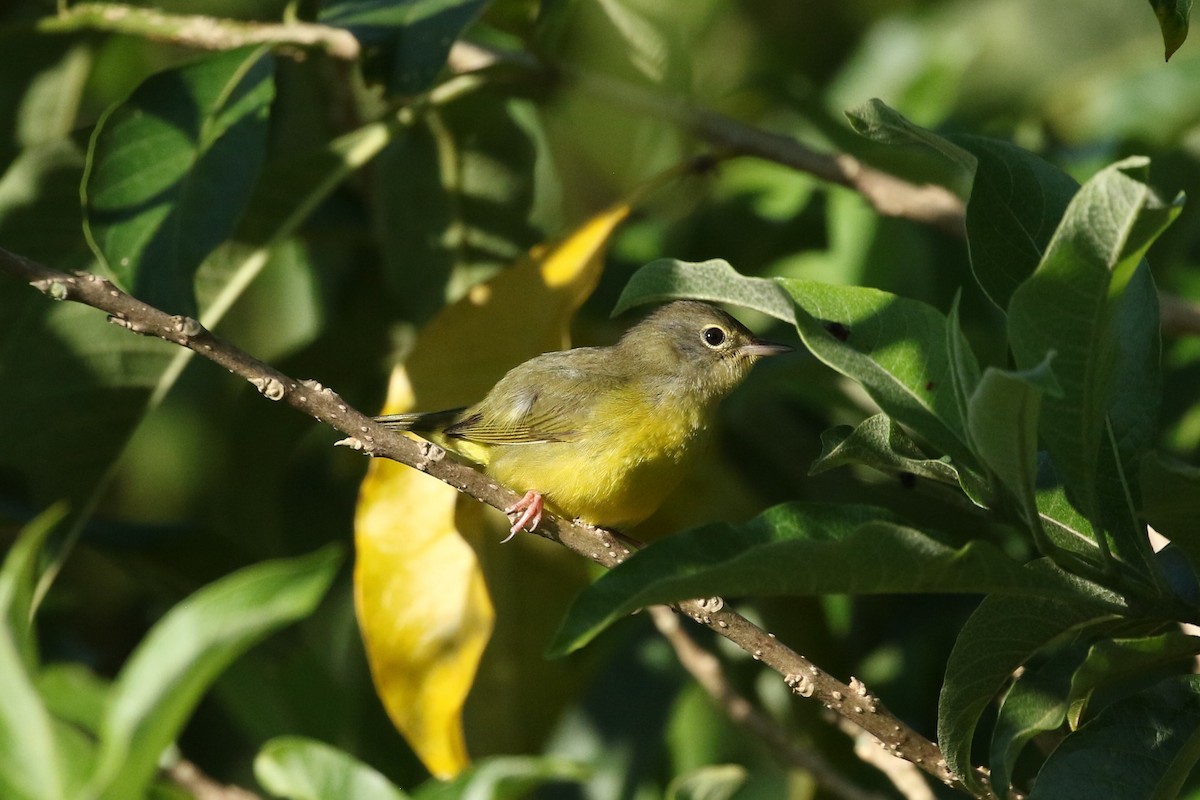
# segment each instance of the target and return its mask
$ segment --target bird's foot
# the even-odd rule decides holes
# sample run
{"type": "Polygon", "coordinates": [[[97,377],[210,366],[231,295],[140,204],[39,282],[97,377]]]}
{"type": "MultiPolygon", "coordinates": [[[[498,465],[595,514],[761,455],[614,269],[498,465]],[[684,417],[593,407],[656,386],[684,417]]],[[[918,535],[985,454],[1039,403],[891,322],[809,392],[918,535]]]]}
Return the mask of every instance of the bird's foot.
{"type": "Polygon", "coordinates": [[[521,499],[504,510],[512,522],[509,535],[501,543],[507,542],[526,526],[531,532],[536,529],[541,520],[544,509],[544,501],[542,495],[534,490],[529,490],[521,499]]]}

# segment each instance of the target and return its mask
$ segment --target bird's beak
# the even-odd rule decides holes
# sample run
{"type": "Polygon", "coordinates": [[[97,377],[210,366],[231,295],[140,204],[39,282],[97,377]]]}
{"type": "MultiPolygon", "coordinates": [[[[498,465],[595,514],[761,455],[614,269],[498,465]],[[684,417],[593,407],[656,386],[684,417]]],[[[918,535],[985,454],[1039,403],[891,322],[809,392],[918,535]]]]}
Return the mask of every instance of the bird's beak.
{"type": "Polygon", "coordinates": [[[789,346],[756,339],[750,343],[739,348],[740,353],[753,357],[759,357],[775,355],[791,352],[793,348],[789,346]]]}

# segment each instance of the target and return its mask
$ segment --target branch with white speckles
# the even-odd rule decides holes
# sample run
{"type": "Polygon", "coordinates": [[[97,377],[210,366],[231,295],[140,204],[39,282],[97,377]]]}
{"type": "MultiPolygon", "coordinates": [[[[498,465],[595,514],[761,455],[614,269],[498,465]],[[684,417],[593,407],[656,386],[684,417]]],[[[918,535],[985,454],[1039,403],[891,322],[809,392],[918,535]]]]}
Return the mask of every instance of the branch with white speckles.
{"type": "MultiPolygon", "coordinates": [[[[484,503],[501,510],[515,503],[519,494],[490,480],[482,473],[449,457],[440,448],[385,428],[343,401],[336,393],[313,380],[295,380],[212,333],[191,317],[170,315],[129,295],[98,275],[84,272],[69,275],[0,248],[0,271],[12,274],[55,300],[79,302],[108,313],[109,321],[135,333],[156,337],[190,349],[249,382],[269,400],[282,401],[347,435],[354,447],[371,456],[390,458],[429,474],[484,503]]],[[[925,772],[965,792],[973,794],[950,774],[936,744],[917,733],[887,711],[858,679],[846,685],[828,675],[749,620],[714,599],[679,602],[677,610],[729,640],[780,674],[795,693],[818,701],[876,739],[884,749],[919,766],[925,772]]],[[[629,555],[630,545],[611,532],[546,514],[536,532],[609,569],[629,555]]]]}

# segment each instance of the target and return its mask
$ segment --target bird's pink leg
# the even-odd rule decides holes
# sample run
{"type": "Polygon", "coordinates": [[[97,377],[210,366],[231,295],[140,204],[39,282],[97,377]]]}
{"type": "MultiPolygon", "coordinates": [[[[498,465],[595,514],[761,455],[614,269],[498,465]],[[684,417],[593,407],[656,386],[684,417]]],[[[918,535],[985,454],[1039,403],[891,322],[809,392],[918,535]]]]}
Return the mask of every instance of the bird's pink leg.
{"type": "Polygon", "coordinates": [[[529,490],[520,500],[505,509],[505,512],[513,521],[509,536],[504,539],[502,543],[507,542],[521,530],[526,527],[531,531],[536,529],[541,520],[544,509],[544,501],[542,495],[534,490],[529,490]]]}

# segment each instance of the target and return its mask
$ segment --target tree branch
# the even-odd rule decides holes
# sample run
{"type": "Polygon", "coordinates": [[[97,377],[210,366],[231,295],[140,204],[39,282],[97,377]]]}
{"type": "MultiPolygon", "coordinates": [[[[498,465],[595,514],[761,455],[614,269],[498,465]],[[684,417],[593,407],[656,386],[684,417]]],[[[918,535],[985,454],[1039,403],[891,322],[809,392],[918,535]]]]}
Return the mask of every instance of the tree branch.
{"type": "Polygon", "coordinates": [[[239,786],[222,784],[206,774],[193,762],[181,758],[165,769],[166,776],[173,782],[191,794],[195,800],[262,800],[257,794],[239,786]]]}
{"type": "Polygon", "coordinates": [[[500,64],[514,65],[530,71],[559,72],[573,85],[614,105],[668,121],[729,155],[747,155],[774,162],[856,191],[882,215],[905,218],[933,226],[957,236],[965,236],[965,210],[963,202],[950,190],[934,184],[914,184],[870,166],[847,154],[829,154],[810,147],[791,137],[762,130],[721,114],[693,106],[683,98],[671,96],[625,81],[564,66],[546,67],[529,54],[487,49],[465,41],[457,41],[451,50],[448,67],[454,72],[464,74],[500,64]]]}
{"type": "Polygon", "coordinates": [[[678,616],[665,606],[652,606],[648,610],[654,625],[673,648],[680,663],[732,721],[755,734],[767,744],[781,763],[809,772],[820,785],[832,794],[844,800],[882,800],[881,796],[858,787],[839,774],[815,749],[800,747],[768,716],[757,709],[728,683],[717,657],[696,644],[680,625],[678,616]]]}
{"type": "MultiPolygon", "coordinates": [[[[879,214],[926,224],[958,237],[966,237],[965,204],[950,190],[934,184],[916,184],[871,166],[845,153],[827,153],[810,147],[789,136],[764,131],[727,116],[692,105],[682,98],[668,95],[628,82],[567,67],[558,68],[575,86],[615,105],[666,120],[729,155],[747,155],[780,164],[859,193],[879,214]]],[[[553,72],[528,53],[487,49],[460,39],[451,49],[448,65],[453,73],[466,74],[501,64],[515,65],[530,71],[553,72]]],[[[1200,336],[1200,305],[1160,291],[1161,331],[1167,336],[1200,336]]]]}
{"type": "Polygon", "coordinates": [[[349,31],[340,28],[298,21],[283,23],[248,22],[202,15],[164,13],[153,8],[107,3],[79,3],[62,11],[57,15],[39,20],[34,27],[37,32],[60,33],[92,30],[143,37],[152,40],[205,50],[226,50],[262,44],[292,45],[315,48],[341,60],[354,61],[360,56],[359,42],[349,31]]]}
{"type": "MultiPolygon", "coordinates": [[[[347,435],[354,447],[368,455],[386,457],[418,469],[495,508],[505,509],[521,496],[474,469],[451,458],[439,447],[388,429],[346,403],[335,392],[315,381],[294,379],[216,336],[191,317],[170,315],[119,290],[110,281],[91,273],[66,274],[0,248],[0,270],[17,276],[51,298],[82,303],[109,313],[109,321],[137,334],[157,337],[190,349],[251,383],[266,399],[284,402],[347,435]]],[[[974,794],[951,774],[937,746],[889,713],[857,678],[847,685],[828,675],[767,632],[715,599],[679,602],[678,610],[724,637],[780,674],[796,694],[813,698],[877,739],[886,750],[911,762],[944,783],[974,794]]],[[[611,532],[546,514],[535,533],[607,568],[620,564],[630,553],[630,548],[611,532]]]]}

